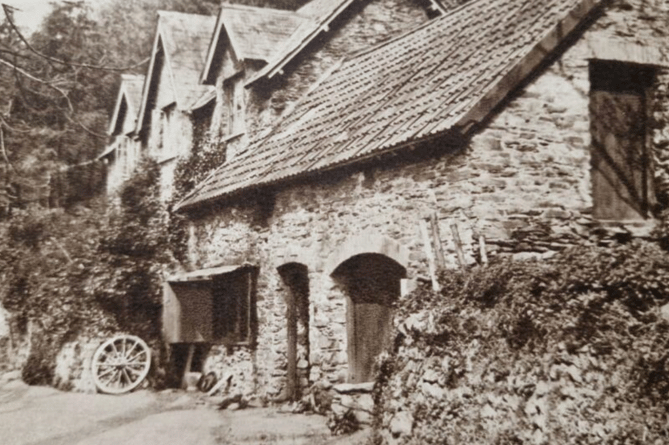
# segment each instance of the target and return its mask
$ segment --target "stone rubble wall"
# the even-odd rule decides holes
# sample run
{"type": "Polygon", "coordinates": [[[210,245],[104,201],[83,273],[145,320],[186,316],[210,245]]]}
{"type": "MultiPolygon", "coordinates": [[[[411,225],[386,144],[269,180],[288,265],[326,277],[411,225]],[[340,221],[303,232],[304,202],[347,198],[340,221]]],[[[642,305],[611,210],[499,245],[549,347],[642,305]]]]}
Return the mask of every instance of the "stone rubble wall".
{"type": "MultiPolygon", "coordinates": [[[[381,236],[394,240],[408,250],[407,278],[414,280],[428,275],[428,263],[419,229],[419,221],[436,211],[448,267],[458,267],[457,256],[450,227],[457,225],[467,263],[474,263],[479,255],[478,237],[485,237],[489,255],[512,254],[520,258],[551,255],[567,246],[585,241],[596,243],[635,232],[635,228],[607,230],[592,220],[590,158],[588,58],[591,52],[588,42],[617,32],[619,9],[615,9],[566,52],[512,98],[464,148],[455,148],[437,140],[432,147],[435,156],[404,154],[369,165],[334,171],[317,177],[212,206],[211,213],[192,219],[190,257],[195,267],[249,262],[259,266],[257,305],[259,324],[257,347],[247,355],[255,358],[254,367],[244,364],[244,369],[254,369],[258,392],[272,397],[280,393],[286,381],[286,317],[285,296],[276,268],[288,262],[299,262],[308,266],[310,290],[310,327],[309,384],[323,380],[331,384],[344,383],[347,373],[346,299],[341,288],[325,269],[325,262],[344,242],[356,236],[381,236]]],[[[664,102],[666,86],[658,85],[656,97],[664,102]]],[[[667,130],[653,129],[658,142],[667,130]]]]}
{"type": "Polygon", "coordinates": [[[203,367],[203,374],[205,375],[210,372],[216,373],[218,378],[229,379],[229,381],[222,390],[234,394],[240,394],[244,396],[249,396],[257,393],[256,376],[254,370],[254,361],[253,352],[247,348],[239,347],[233,347],[231,352],[225,346],[214,346],[208,356],[203,367]]]}
{"type": "Polygon", "coordinates": [[[59,389],[92,394],[97,392],[91,369],[93,356],[99,345],[106,339],[102,338],[95,338],[83,336],[75,340],[67,343],[62,348],[56,358],[56,365],[54,379],[54,386],[59,389]]]}

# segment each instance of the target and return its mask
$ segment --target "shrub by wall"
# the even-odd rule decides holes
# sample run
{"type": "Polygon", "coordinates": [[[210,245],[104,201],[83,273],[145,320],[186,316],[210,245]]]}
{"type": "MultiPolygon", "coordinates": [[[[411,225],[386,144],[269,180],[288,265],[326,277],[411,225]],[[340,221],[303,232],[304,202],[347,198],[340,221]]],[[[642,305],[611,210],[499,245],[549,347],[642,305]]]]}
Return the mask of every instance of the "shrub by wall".
{"type": "Polygon", "coordinates": [[[50,210],[37,207],[15,212],[11,219],[0,224],[0,302],[10,313],[16,342],[26,350],[14,352],[28,355],[22,367],[24,380],[28,383],[49,385],[62,383],[66,389],[72,383],[62,375],[56,379],[57,356],[65,344],[84,338],[94,341],[121,332],[128,332],[143,338],[160,351],[160,321],[161,271],[171,260],[167,232],[167,214],[157,198],[158,169],[154,162],[145,162],[123,188],[118,208],[109,208],[101,204],[64,210],[50,210]]]}
{"type": "Polygon", "coordinates": [[[669,254],[653,243],[636,241],[623,246],[570,249],[545,262],[501,260],[487,267],[463,271],[445,271],[440,278],[442,290],[434,293],[426,284],[402,301],[398,307],[395,349],[382,360],[376,391],[376,443],[427,444],[657,444],[669,442],[666,419],[669,414],[669,306],[669,254]]]}

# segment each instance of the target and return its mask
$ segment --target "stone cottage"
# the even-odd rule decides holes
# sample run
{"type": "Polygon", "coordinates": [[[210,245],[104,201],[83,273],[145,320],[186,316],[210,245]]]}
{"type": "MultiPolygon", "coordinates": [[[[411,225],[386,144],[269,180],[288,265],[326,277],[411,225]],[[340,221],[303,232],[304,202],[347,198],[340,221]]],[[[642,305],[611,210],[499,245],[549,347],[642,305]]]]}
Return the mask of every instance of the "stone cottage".
{"type": "Polygon", "coordinates": [[[135,133],[138,113],[145,76],[138,75],[123,74],[114,111],[111,118],[108,133],[110,141],[106,149],[99,157],[107,163],[107,170],[106,193],[110,196],[114,195],[122,184],[136,168],[140,158],[140,145],[135,133]]]}
{"type": "Polygon", "coordinates": [[[364,384],[373,378],[375,361],[391,339],[393,304],[418,279],[429,277],[440,254],[447,267],[465,266],[498,254],[540,258],[571,244],[593,240],[609,226],[623,234],[646,229],[667,205],[667,150],[669,143],[669,63],[666,34],[669,10],[666,0],[475,0],[446,11],[432,3],[407,0],[342,1],[335,4],[315,0],[298,12],[293,34],[269,61],[240,63],[228,28],[212,40],[201,79],[216,86],[216,95],[223,99],[212,119],[231,140],[222,139],[221,149],[231,150],[225,162],[176,207],[190,220],[189,271],[167,278],[165,286],[165,332],[169,344],[199,344],[200,370],[229,376],[240,390],[273,398],[296,397],[312,384],[364,384]],[[243,103],[243,112],[231,117],[222,114],[237,111],[236,103],[243,103]],[[433,221],[432,236],[427,235],[426,221],[433,221]],[[308,18],[310,4],[319,19],[308,18]]]}
{"type": "MultiPolygon", "coordinates": [[[[243,156],[252,140],[262,132],[270,130],[274,122],[292,109],[301,97],[327,72],[337,67],[341,58],[369,48],[381,42],[398,36],[426,22],[444,11],[439,3],[416,0],[333,1],[313,0],[294,13],[236,6],[223,7],[214,33],[202,78],[203,82],[216,85],[218,99],[211,125],[211,134],[218,138],[229,163],[243,156]],[[240,37],[248,39],[242,44],[240,37]]],[[[294,396],[310,385],[310,352],[308,295],[294,295],[301,303],[286,306],[294,311],[287,315],[291,321],[287,326],[283,291],[276,298],[280,312],[267,320],[272,326],[259,319],[254,300],[256,285],[265,281],[255,261],[247,261],[246,253],[236,254],[229,252],[236,261],[218,259],[200,264],[206,269],[169,278],[166,286],[165,323],[167,339],[176,350],[189,343],[203,344],[197,357],[209,356],[195,367],[204,370],[215,368],[214,361],[223,362],[225,369],[235,369],[235,381],[250,393],[263,386],[269,396],[294,396]],[[282,343],[261,352],[268,356],[257,356],[257,329],[279,329],[282,343]]],[[[334,345],[324,347],[335,354],[340,380],[345,380],[346,354],[337,338],[334,345]]],[[[295,279],[294,285],[308,293],[306,269],[294,268],[285,268],[286,280],[295,279]]],[[[371,352],[364,372],[370,374],[375,352],[371,352]]]]}

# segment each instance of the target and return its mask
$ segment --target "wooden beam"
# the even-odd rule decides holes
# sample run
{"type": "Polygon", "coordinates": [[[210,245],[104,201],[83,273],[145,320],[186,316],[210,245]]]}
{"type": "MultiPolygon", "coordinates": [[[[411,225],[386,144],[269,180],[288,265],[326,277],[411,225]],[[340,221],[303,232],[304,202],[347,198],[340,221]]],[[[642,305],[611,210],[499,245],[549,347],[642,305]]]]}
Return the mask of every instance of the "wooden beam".
{"type": "Polygon", "coordinates": [[[456,224],[451,224],[450,228],[453,235],[454,243],[456,251],[459,264],[463,270],[466,266],[462,245],[459,234],[458,229],[456,224]]]}
{"type": "Polygon", "coordinates": [[[188,384],[186,376],[191,372],[192,364],[193,359],[195,351],[195,344],[189,344],[187,358],[184,371],[184,375],[182,377],[182,381],[181,385],[183,389],[188,389],[188,384]]]}
{"type": "Polygon", "coordinates": [[[420,230],[422,235],[424,246],[425,253],[428,260],[428,264],[432,285],[433,290],[437,292],[441,289],[438,283],[436,271],[435,260],[434,255],[430,241],[430,239],[426,222],[422,218],[419,222],[420,230]]]}
{"type": "Polygon", "coordinates": [[[438,213],[434,212],[430,215],[430,220],[433,239],[436,253],[437,265],[438,269],[445,269],[446,265],[445,257],[439,229],[437,214],[438,213]]]}

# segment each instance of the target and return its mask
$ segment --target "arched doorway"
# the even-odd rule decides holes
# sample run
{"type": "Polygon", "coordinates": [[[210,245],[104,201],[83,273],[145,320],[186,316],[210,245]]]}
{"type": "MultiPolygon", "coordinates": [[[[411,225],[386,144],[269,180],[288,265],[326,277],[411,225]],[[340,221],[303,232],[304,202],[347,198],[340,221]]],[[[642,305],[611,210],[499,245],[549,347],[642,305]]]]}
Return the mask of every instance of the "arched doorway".
{"type": "Polygon", "coordinates": [[[374,377],[374,367],[376,359],[381,352],[388,347],[391,340],[393,313],[393,304],[400,296],[402,279],[406,277],[406,264],[409,256],[404,248],[397,243],[385,237],[359,237],[348,242],[334,253],[330,265],[349,255],[335,267],[331,274],[343,289],[347,300],[347,328],[348,382],[359,383],[371,381],[374,377]]]}
{"type": "Polygon", "coordinates": [[[309,283],[308,268],[303,264],[293,262],[282,265],[277,269],[285,287],[287,340],[287,383],[284,395],[291,400],[298,400],[301,396],[309,375],[309,356],[310,352],[309,335],[309,283]]]}

